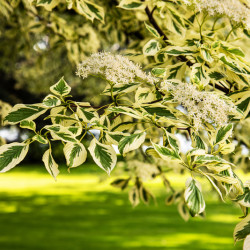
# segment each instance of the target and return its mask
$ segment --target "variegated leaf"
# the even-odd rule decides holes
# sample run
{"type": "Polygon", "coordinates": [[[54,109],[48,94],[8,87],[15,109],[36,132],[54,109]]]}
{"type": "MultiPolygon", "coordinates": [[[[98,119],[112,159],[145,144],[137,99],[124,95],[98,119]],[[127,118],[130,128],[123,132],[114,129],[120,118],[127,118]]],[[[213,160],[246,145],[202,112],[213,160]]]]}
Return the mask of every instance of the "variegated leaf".
{"type": "Polygon", "coordinates": [[[192,138],[192,146],[195,148],[199,148],[205,150],[207,153],[208,148],[207,144],[202,140],[200,136],[194,133],[193,132],[191,136],[192,138]]]}
{"type": "Polygon", "coordinates": [[[83,144],[81,143],[76,143],[68,142],[64,147],[64,149],[63,149],[67,164],[69,167],[70,168],[78,167],[79,166],[85,162],[87,157],[87,152],[83,144]]]}
{"type": "Polygon", "coordinates": [[[235,242],[245,239],[249,234],[250,236],[250,214],[246,217],[243,220],[237,224],[234,230],[233,237],[234,235],[234,240],[235,242]]]}
{"type": "Polygon", "coordinates": [[[184,76],[186,68],[186,63],[180,62],[181,63],[177,63],[173,65],[169,65],[165,67],[166,72],[165,73],[164,78],[169,80],[170,79],[175,79],[182,80],[184,76]]]}
{"type": "Polygon", "coordinates": [[[189,177],[186,182],[186,189],[184,195],[185,200],[188,207],[191,215],[194,216],[195,216],[202,213],[205,209],[205,202],[201,191],[201,187],[200,183],[196,180],[190,177],[189,177]]]}
{"type": "Polygon", "coordinates": [[[250,248],[250,234],[245,238],[243,246],[243,250],[249,250],[250,248]]]}
{"type": "Polygon", "coordinates": [[[51,176],[56,180],[57,175],[59,174],[58,165],[53,158],[52,155],[51,149],[48,149],[44,154],[42,160],[44,163],[45,167],[51,176]]]}
{"type": "Polygon", "coordinates": [[[145,5],[142,1],[138,0],[122,0],[118,6],[118,7],[129,10],[134,9],[144,9],[145,7],[145,5]]]}
{"type": "Polygon", "coordinates": [[[146,56],[154,56],[160,49],[160,44],[156,39],[152,39],[146,43],[143,48],[143,54],[146,56]]]}
{"type": "Polygon", "coordinates": [[[165,53],[169,55],[175,56],[186,55],[191,55],[196,53],[197,52],[197,48],[196,46],[190,47],[186,47],[172,46],[168,46],[170,47],[165,47],[167,48],[162,49],[160,53],[165,53]]]}
{"type": "Polygon", "coordinates": [[[223,159],[218,156],[210,155],[211,154],[207,154],[205,155],[198,155],[195,159],[193,163],[193,164],[197,164],[204,165],[211,163],[216,164],[221,163],[225,163],[232,164],[223,159]]]}
{"type": "Polygon", "coordinates": [[[120,106],[118,107],[114,107],[108,108],[108,111],[112,112],[125,114],[132,117],[137,119],[141,119],[143,118],[142,114],[135,110],[127,107],[120,106]]]}
{"type": "Polygon", "coordinates": [[[233,55],[241,57],[245,57],[245,55],[241,48],[239,47],[234,47],[225,42],[221,42],[221,48],[228,53],[232,54],[233,55]]]}
{"type": "Polygon", "coordinates": [[[92,109],[81,107],[78,106],[77,109],[77,114],[81,120],[82,119],[84,122],[88,123],[95,119],[98,119],[98,115],[97,112],[92,110],[92,109]]]}
{"type": "Polygon", "coordinates": [[[217,144],[225,142],[228,138],[228,137],[232,135],[233,128],[233,124],[228,124],[228,125],[220,127],[217,131],[215,140],[215,144],[217,144]]]}
{"type": "Polygon", "coordinates": [[[36,135],[31,139],[37,141],[42,144],[48,144],[48,139],[47,139],[43,136],[38,134],[36,135]]]}
{"type": "Polygon", "coordinates": [[[48,11],[52,11],[52,9],[56,7],[60,2],[60,0],[37,0],[36,5],[39,6],[43,7],[44,8],[48,11]]]}
{"type": "MultiPolygon", "coordinates": [[[[122,93],[129,93],[134,91],[142,84],[139,82],[132,82],[128,84],[115,84],[112,89],[113,95],[116,95],[122,93]]],[[[111,94],[111,89],[110,85],[107,85],[103,92],[103,94],[108,95],[110,96],[111,94]]]]}
{"type": "Polygon", "coordinates": [[[154,148],[159,155],[163,160],[174,160],[179,162],[183,161],[182,160],[179,154],[175,150],[159,145],[152,142],[152,144],[154,148]]]}
{"type": "Polygon", "coordinates": [[[237,199],[236,199],[239,204],[246,207],[250,207],[250,191],[249,187],[245,187],[244,190],[244,194],[238,196],[237,199]]]}
{"type": "Polygon", "coordinates": [[[145,103],[152,102],[155,98],[155,94],[153,94],[151,89],[150,88],[140,87],[139,87],[136,92],[135,95],[135,99],[136,103],[145,103]]]}
{"type": "Polygon", "coordinates": [[[58,96],[65,96],[69,94],[71,90],[71,88],[66,82],[63,77],[57,82],[57,83],[50,87],[50,91],[54,94],[58,96]]]}
{"type": "Polygon", "coordinates": [[[128,136],[126,136],[122,139],[121,140],[118,145],[118,148],[121,154],[124,155],[127,153],[140,147],[143,142],[144,142],[146,137],[146,133],[144,132],[140,132],[138,131],[133,134],[128,136]]]}
{"type": "Polygon", "coordinates": [[[116,164],[117,158],[116,153],[112,146],[103,144],[98,141],[95,139],[94,138],[91,142],[89,147],[88,148],[89,151],[93,159],[97,165],[109,174],[115,166],[116,164]]]}
{"type": "Polygon", "coordinates": [[[175,135],[170,133],[165,129],[163,129],[164,131],[164,133],[168,142],[169,146],[178,153],[179,153],[179,150],[180,146],[179,141],[175,135]]]}
{"type": "Polygon", "coordinates": [[[76,0],[76,8],[75,8],[78,13],[84,16],[88,19],[89,19],[93,22],[94,19],[96,19],[104,23],[104,9],[100,6],[90,1],[86,0],[76,0]]]}
{"type": "Polygon", "coordinates": [[[36,129],[36,125],[34,121],[30,120],[24,120],[20,122],[20,127],[23,128],[24,128],[35,131],[36,129]]]}
{"type": "Polygon", "coordinates": [[[29,144],[24,143],[20,143],[14,142],[15,143],[6,144],[0,147],[0,171],[1,173],[6,172],[13,168],[21,162],[25,157],[29,149],[29,144]]]}
{"type": "Polygon", "coordinates": [[[5,121],[9,124],[16,124],[20,122],[25,120],[29,120],[30,121],[35,119],[46,112],[48,108],[41,104],[16,104],[12,109],[9,114],[5,117],[5,121]]]}
{"type": "Polygon", "coordinates": [[[147,29],[154,37],[159,38],[160,36],[158,32],[155,28],[150,25],[148,25],[145,21],[144,23],[147,29]]]}
{"type": "Polygon", "coordinates": [[[197,63],[192,66],[191,75],[191,81],[202,89],[207,85],[209,84],[210,78],[207,73],[205,68],[204,68],[203,64],[197,63]]]}
{"type": "Polygon", "coordinates": [[[67,129],[67,128],[60,125],[48,125],[44,127],[46,130],[50,131],[51,135],[52,136],[54,140],[61,140],[65,142],[77,142],[77,141],[74,134],[67,129]]]}
{"type": "Polygon", "coordinates": [[[144,114],[148,114],[147,113],[158,118],[162,117],[176,120],[177,119],[176,117],[170,109],[163,105],[155,104],[151,105],[143,105],[142,108],[147,112],[144,114]]]}
{"type": "Polygon", "coordinates": [[[60,99],[57,97],[53,95],[50,94],[48,95],[44,98],[43,103],[46,107],[51,107],[49,108],[59,106],[61,103],[60,99]]]}

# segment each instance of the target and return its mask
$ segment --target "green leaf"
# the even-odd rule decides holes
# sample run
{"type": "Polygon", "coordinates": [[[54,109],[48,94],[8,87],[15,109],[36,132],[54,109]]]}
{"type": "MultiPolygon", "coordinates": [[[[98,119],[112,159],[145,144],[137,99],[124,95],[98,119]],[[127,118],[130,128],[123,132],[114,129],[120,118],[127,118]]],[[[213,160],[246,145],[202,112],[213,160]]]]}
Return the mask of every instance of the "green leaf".
{"type": "Polygon", "coordinates": [[[67,164],[69,167],[70,168],[78,167],[79,166],[85,162],[87,157],[87,152],[83,144],[81,143],[76,143],[68,142],[64,147],[64,149],[63,149],[67,164]]]}
{"type": "Polygon", "coordinates": [[[67,129],[67,128],[62,126],[58,124],[59,125],[48,125],[44,127],[46,130],[50,131],[50,133],[54,140],[60,140],[66,142],[74,142],[76,143],[77,141],[74,134],[67,129]]]}
{"type": "Polygon", "coordinates": [[[217,130],[215,144],[221,143],[226,141],[228,138],[228,137],[232,135],[233,128],[233,124],[228,124],[228,125],[221,127],[217,130]]]}
{"type": "Polygon", "coordinates": [[[248,216],[244,218],[241,222],[237,224],[234,230],[234,233],[233,234],[235,242],[245,239],[250,233],[250,213],[248,216]]]}
{"type": "Polygon", "coordinates": [[[29,144],[24,143],[20,143],[14,142],[15,143],[6,144],[0,147],[0,172],[2,173],[7,171],[13,168],[21,162],[25,157],[27,153],[29,148],[29,144]]]}
{"type": "Polygon", "coordinates": [[[99,142],[95,139],[94,138],[91,142],[89,147],[88,148],[89,151],[93,159],[98,166],[104,170],[109,174],[112,171],[116,164],[117,158],[116,153],[112,146],[108,145],[105,145],[99,142]]]}
{"type": "Polygon", "coordinates": [[[20,127],[23,128],[29,129],[35,131],[36,129],[36,125],[34,121],[24,120],[20,122],[20,127]]]}
{"type": "Polygon", "coordinates": [[[152,144],[154,148],[159,155],[163,160],[171,160],[180,161],[178,162],[182,161],[182,160],[179,154],[175,150],[171,149],[168,148],[154,143],[152,141],[152,144]]]}
{"type": "Polygon", "coordinates": [[[33,120],[35,119],[47,111],[47,108],[45,107],[41,104],[34,104],[30,105],[20,104],[16,104],[12,109],[9,114],[5,117],[5,121],[7,121],[9,125],[10,124],[16,124],[24,120],[33,120]]]}
{"type": "Polygon", "coordinates": [[[63,77],[57,82],[57,83],[50,87],[50,91],[54,94],[58,96],[65,96],[69,94],[71,90],[71,88],[66,82],[63,77]]]}
{"type": "Polygon", "coordinates": [[[46,107],[51,107],[49,108],[59,106],[61,103],[60,99],[57,97],[53,95],[50,94],[48,95],[44,98],[43,103],[46,107]]]}
{"type": "Polygon", "coordinates": [[[205,209],[205,203],[201,190],[201,186],[199,182],[194,179],[190,177],[189,177],[186,182],[186,187],[184,195],[185,200],[188,207],[191,215],[194,216],[195,216],[202,213],[205,209]]]}
{"type": "Polygon", "coordinates": [[[143,50],[143,54],[146,56],[154,56],[160,49],[160,44],[157,40],[153,39],[149,41],[144,45],[143,50]]]}
{"type": "Polygon", "coordinates": [[[145,141],[146,133],[144,132],[135,132],[135,133],[129,136],[126,136],[119,142],[118,147],[119,150],[122,155],[126,155],[125,154],[140,147],[143,142],[145,141]]]}
{"type": "Polygon", "coordinates": [[[53,158],[52,155],[51,149],[48,149],[44,154],[42,160],[44,163],[45,167],[51,176],[56,180],[57,175],[59,174],[58,165],[53,158]]]}

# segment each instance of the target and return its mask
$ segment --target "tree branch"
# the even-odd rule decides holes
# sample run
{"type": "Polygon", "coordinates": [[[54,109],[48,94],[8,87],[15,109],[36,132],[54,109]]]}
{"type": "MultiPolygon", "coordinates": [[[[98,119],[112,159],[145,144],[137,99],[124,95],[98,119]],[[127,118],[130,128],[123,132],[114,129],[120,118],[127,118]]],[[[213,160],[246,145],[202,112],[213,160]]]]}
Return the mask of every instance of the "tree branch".
{"type": "Polygon", "coordinates": [[[156,7],[156,5],[151,12],[148,7],[148,5],[145,9],[145,11],[148,17],[149,21],[157,31],[160,35],[161,36],[162,36],[164,40],[168,43],[167,41],[168,39],[164,32],[162,30],[157,23],[153,16],[153,12],[155,11],[156,7]]]}

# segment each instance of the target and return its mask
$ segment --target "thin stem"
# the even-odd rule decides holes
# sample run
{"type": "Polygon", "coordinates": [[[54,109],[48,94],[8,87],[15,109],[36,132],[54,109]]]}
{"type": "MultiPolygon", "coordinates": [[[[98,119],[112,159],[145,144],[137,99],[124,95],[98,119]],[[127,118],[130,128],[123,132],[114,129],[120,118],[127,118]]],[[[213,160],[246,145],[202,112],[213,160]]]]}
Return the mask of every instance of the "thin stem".
{"type": "Polygon", "coordinates": [[[221,17],[217,17],[214,22],[212,27],[212,31],[216,30],[215,29],[215,26],[217,22],[221,17]]]}
{"type": "Polygon", "coordinates": [[[232,26],[232,28],[228,34],[227,35],[225,39],[226,42],[232,33],[238,26],[232,26]]]}

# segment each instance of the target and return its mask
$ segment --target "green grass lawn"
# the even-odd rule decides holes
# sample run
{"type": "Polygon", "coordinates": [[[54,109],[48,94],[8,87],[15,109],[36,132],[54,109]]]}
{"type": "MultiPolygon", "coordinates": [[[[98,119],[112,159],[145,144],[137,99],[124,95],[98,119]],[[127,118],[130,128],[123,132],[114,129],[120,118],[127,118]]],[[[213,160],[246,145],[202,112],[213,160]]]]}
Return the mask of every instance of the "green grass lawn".
{"type": "MultiPolygon", "coordinates": [[[[127,198],[127,191],[122,192],[108,185],[113,178],[100,182],[99,176],[102,171],[93,166],[85,168],[72,170],[71,175],[64,172],[58,176],[57,183],[48,175],[41,164],[39,171],[37,167],[18,167],[0,176],[0,250],[40,250],[51,249],[70,250],[109,249],[120,250],[131,249],[135,250],[160,249],[176,249],[180,250],[189,249],[219,249],[223,250],[242,249],[242,242],[234,244],[232,236],[234,227],[239,221],[238,217],[242,214],[240,209],[229,204],[218,203],[216,198],[212,198],[208,195],[206,219],[196,218],[191,218],[188,222],[184,222],[179,216],[175,206],[165,207],[164,202],[165,196],[160,190],[160,184],[156,181],[152,185],[157,197],[157,205],[152,204],[148,206],[142,205],[132,209],[127,198]]],[[[175,185],[180,185],[184,180],[177,176],[175,185]]]]}

